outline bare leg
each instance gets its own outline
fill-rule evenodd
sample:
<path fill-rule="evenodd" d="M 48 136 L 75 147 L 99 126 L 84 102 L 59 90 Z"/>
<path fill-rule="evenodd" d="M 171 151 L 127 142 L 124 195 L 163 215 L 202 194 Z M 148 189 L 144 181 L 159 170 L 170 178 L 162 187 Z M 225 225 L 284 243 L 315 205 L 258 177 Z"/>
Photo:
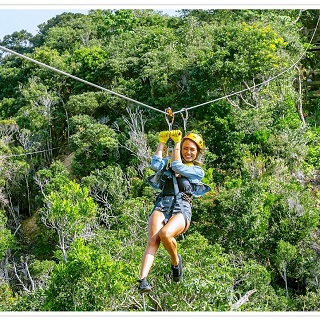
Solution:
<path fill-rule="evenodd" d="M 159 236 L 162 243 L 165 248 L 169 254 L 171 258 L 171 262 L 174 266 L 178 265 L 179 261 L 179 259 L 177 253 L 177 243 L 175 237 L 187 230 L 190 224 L 189 221 L 187 226 L 185 226 L 185 220 L 182 214 L 178 214 L 174 216 L 168 221 L 168 222 L 159 232 Z"/>
<path fill-rule="evenodd" d="M 159 247 L 160 243 L 159 231 L 163 227 L 165 218 L 162 212 L 158 211 L 154 211 L 150 217 L 148 227 L 148 240 L 147 244 L 142 260 L 142 265 L 140 275 L 140 279 L 147 277 L 153 264 L 155 255 Z"/>

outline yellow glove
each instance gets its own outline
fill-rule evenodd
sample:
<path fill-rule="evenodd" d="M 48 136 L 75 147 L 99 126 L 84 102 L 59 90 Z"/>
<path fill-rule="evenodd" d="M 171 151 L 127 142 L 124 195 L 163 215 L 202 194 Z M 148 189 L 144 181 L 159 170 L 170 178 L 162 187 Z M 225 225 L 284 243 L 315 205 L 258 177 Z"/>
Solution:
<path fill-rule="evenodd" d="M 180 142 L 182 137 L 182 133 L 181 130 L 172 130 L 170 133 L 170 138 L 175 142 L 173 143 L 177 143 Z"/>
<path fill-rule="evenodd" d="M 170 136 L 170 131 L 161 131 L 159 134 L 159 142 L 166 144 L 166 143 L 168 140 Z"/>

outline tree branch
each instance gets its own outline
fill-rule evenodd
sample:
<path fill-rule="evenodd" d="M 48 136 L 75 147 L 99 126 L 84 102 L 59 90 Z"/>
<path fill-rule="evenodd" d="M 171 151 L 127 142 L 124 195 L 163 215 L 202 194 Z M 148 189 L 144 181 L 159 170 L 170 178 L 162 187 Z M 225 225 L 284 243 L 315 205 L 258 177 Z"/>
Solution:
<path fill-rule="evenodd" d="M 245 303 L 249 301 L 249 297 L 258 290 L 254 289 L 249 291 L 245 294 L 245 295 L 241 297 L 238 301 L 233 304 L 231 308 L 232 310 L 236 310 Z"/>

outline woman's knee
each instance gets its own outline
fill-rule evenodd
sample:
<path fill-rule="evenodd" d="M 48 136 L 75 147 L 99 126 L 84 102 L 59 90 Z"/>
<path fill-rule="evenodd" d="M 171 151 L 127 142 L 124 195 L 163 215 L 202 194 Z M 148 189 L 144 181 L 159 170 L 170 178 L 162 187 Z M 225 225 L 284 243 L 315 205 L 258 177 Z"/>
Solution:
<path fill-rule="evenodd" d="M 174 238 L 174 236 L 170 230 L 166 228 L 162 228 L 159 232 L 159 237 L 162 243 L 164 243 L 172 241 L 172 238 Z"/>
<path fill-rule="evenodd" d="M 154 235 L 150 237 L 149 238 L 147 244 L 148 247 L 158 247 L 160 244 L 160 239 L 159 234 L 155 235 Z"/>
<path fill-rule="evenodd" d="M 159 232 L 159 237 L 161 241 L 162 242 L 166 241 L 169 237 L 169 234 L 167 230 L 165 229 L 167 228 L 162 228 Z"/>

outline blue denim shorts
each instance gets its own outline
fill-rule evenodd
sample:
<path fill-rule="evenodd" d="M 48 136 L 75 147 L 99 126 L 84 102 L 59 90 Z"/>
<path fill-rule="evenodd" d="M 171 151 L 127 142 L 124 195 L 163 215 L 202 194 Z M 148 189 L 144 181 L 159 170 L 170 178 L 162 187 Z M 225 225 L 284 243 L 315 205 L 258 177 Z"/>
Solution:
<path fill-rule="evenodd" d="M 191 222 L 192 212 L 192 205 L 191 201 L 189 201 L 185 200 L 180 193 L 176 196 L 181 198 L 180 202 L 183 207 L 183 211 L 181 208 L 179 203 L 176 201 L 174 196 L 158 196 L 155 205 L 150 214 L 151 215 L 155 210 L 163 212 L 163 213 L 165 217 L 164 223 L 166 224 L 171 217 L 180 213 L 182 213 L 184 217 L 186 224 L 188 223 L 186 222 Z"/>

